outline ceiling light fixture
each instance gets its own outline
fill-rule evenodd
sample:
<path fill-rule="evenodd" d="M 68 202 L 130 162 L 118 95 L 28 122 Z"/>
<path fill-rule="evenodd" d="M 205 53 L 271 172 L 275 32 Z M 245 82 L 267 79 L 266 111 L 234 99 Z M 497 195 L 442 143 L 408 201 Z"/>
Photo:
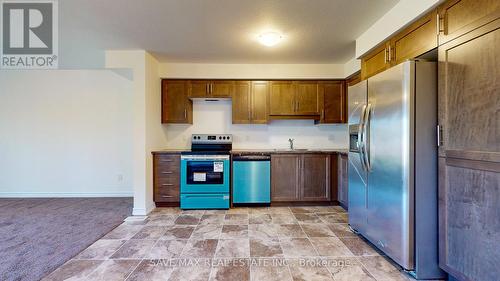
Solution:
<path fill-rule="evenodd" d="M 259 43 L 268 47 L 271 47 L 277 44 L 283 37 L 282 35 L 276 32 L 266 32 L 259 35 L 258 38 Z"/>

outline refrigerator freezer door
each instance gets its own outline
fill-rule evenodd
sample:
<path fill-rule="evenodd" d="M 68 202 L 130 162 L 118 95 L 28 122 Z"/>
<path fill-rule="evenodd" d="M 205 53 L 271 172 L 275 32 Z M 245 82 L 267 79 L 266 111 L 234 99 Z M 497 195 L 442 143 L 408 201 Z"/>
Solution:
<path fill-rule="evenodd" d="M 366 105 L 367 99 L 367 80 L 364 80 L 348 88 L 348 125 L 355 124 L 359 124 L 361 116 L 363 106 Z"/>
<path fill-rule="evenodd" d="M 348 109 L 350 138 L 351 146 L 348 159 L 348 179 L 349 191 L 348 195 L 349 217 L 349 223 L 352 228 L 360 232 L 364 231 L 366 224 L 366 203 L 367 173 L 362 162 L 362 156 L 355 142 L 360 141 L 360 139 L 358 139 L 359 125 L 362 120 L 363 109 L 366 105 L 367 97 L 367 81 L 365 80 L 355 85 L 348 88 Z"/>
<path fill-rule="evenodd" d="M 366 125 L 367 151 L 370 170 L 368 178 L 367 218 L 368 222 L 366 233 L 363 233 L 368 239 L 404 268 L 410 271 L 414 269 L 414 240 L 413 183 L 412 179 L 413 163 L 413 121 L 414 79 L 414 69 L 415 62 L 409 61 L 393 67 L 388 70 L 370 78 L 368 82 L 368 106 L 371 110 Z"/>

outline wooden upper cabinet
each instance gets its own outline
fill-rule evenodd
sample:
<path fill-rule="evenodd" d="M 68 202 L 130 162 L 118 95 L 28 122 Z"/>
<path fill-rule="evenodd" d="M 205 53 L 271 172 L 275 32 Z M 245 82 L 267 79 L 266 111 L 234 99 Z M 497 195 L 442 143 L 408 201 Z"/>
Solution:
<path fill-rule="evenodd" d="M 318 84 L 316 81 L 299 81 L 296 86 L 295 111 L 294 115 L 320 115 L 320 110 L 319 97 Z"/>
<path fill-rule="evenodd" d="M 300 164 L 301 154 L 275 154 L 271 156 L 271 200 L 276 202 L 281 201 L 298 201 L 300 198 Z"/>
<path fill-rule="evenodd" d="M 268 90 L 269 92 L 268 82 L 264 81 L 237 81 L 235 84 L 235 89 L 232 98 L 232 124 L 266 124 L 268 117 L 267 106 Z"/>
<path fill-rule="evenodd" d="M 451 0 L 446 2 L 439 7 L 439 12 L 441 31 L 439 35 L 439 45 L 443 44 L 455 38 L 473 30 L 498 18 L 500 11 L 500 1 L 496 0 Z"/>
<path fill-rule="evenodd" d="M 305 154 L 302 156 L 301 169 L 302 173 L 301 178 L 302 183 L 301 194 L 301 200 L 306 201 L 330 201 L 330 155 L 326 154 Z"/>
<path fill-rule="evenodd" d="M 187 81 L 189 85 L 189 98 L 203 98 L 208 97 L 209 93 L 210 81 L 202 80 L 190 80 L 192 81 Z"/>
<path fill-rule="evenodd" d="M 212 97 L 217 98 L 230 98 L 235 89 L 234 90 L 235 83 L 234 81 L 216 80 L 213 81 L 209 80 L 190 80 L 189 83 L 189 98 L 208 98 Z"/>
<path fill-rule="evenodd" d="M 361 59 L 361 77 L 363 80 L 385 70 L 390 67 L 390 62 L 388 56 L 390 46 L 390 42 L 386 42 L 372 51 L 370 52 Z"/>
<path fill-rule="evenodd" d="M 296 85 L 291 81 L 272 81 L 270 85 L 269 104 L 269 115 L 295 115 L 295 97 Z"/>
<path fill-rule="evenodd" d="M 321 123 L 345 123 L 347 120 L 346 107 L 347 105 L 346 100 L 345 81 L 327 81 L 318 83 L 318 90 L 320 94 L 320 101 L 323 106 L 321 113 L 321 119 L 318 121 Z"/>
<path fill-rule="evenodd" d="M 217 81 L 211 81 L 209 87 L 209 96 L 213 97 L 222 98 L 231 98 L 232 95 L 234 91 L 235 83 L 234 81 L 215 80 Z"/>
<path fill-rule="evenodd" d="M 268 105 L 269 87 L 269 83 L 266 81 L 253 81 L 251 87 L 252 85 L 251 94 L 251 123 L 256 124 L 266 124 L 268 121 Z"/>
<path fill-rule="evenodd" d="M 251 105 L 250 101 L 251 95 L 251 86 L 252 82 L 248 81 L 238 81 L 235 85 L 235 90 L 232 96 L 232 124 L 246 124 L 250 123 L 251 119 Z"/>
<path fill-rule="evenodd" d="M 390 44 L 389 59 L 392 65 L 396 65 L 408 59 L 414 58 L 423 54 L 437 47 L 438 46 L 437 11 L 434 10 L 415 22 L 392 38 Z"/>
<path fill-rule="evenodd" d="M 188 97 L 188 82 L 184 80 L 162 80 L 162 123 L 192 123 L 192 101 Z"/>

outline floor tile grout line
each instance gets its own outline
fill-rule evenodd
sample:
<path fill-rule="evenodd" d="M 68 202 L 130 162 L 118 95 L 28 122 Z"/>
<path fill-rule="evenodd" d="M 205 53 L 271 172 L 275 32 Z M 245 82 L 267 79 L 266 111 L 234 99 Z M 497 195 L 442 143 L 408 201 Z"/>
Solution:
<path fill-rule="evenodd" d="M 127 276 L 124 280 L 125 281 L 131 276 L 133 272 L 137 269 L 144 259 L 143 257 L 140 261 L 139 259 L 139 262 Z"/>

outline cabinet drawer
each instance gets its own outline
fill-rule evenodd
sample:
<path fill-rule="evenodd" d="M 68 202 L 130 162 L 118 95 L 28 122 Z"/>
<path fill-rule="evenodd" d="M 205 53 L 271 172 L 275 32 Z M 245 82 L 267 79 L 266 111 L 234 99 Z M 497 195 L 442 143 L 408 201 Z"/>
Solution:
<path fill-rule="evenodd" d="M 166 172 L 171 171 L 173 172 L 176 171 L 178 172 L 180 169 L 180 156 L 178 155 L 159 155 L 155 157 L 155 167 L 154 167 L 157 172 L 164 171 Z"/>
<path fill-rule="evenodd" d="M 157 202 L 178 202 L 179 200 L 179 189 L 178 187 L 176 188 L 155 188 L 155 196 L 154 201 Z"/>
<path fill-rule="evenodd" d="M 166 184 L 170 185 L 173 184 L 177 186 L 181 185 L 180 184 L 180 177 L 178 176 L 157 176 L 155 179 L 155 183 L 161 185 Z"/>

